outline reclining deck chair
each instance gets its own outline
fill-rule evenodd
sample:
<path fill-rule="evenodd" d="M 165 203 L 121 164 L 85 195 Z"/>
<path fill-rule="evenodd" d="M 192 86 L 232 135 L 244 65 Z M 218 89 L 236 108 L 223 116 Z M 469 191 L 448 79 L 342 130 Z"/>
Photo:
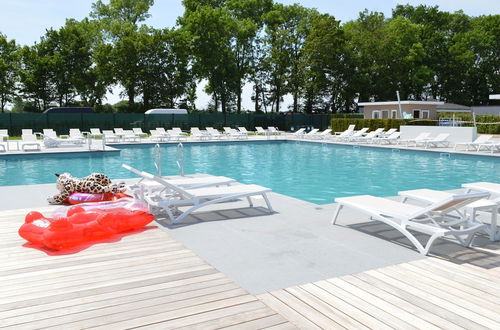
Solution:
<path fill-rule="evenodd" d="M 335 224 L 340 211 L 344 207 L 350 207 L 369 215 L 371 219 L 380 221 L 394 228 L 403 234 L 417 249 L 421 254 L 426 255 L 435 239 L 445 236 L 454 236 L 463 246 L 470 246 L 475 233 L 485 228 L 484 224 L 472 222 L 467 218 L 463 216 L 455 216 L 455 211 L 473 202 L 489 196 L 489 193 L 472 193 L 468 194 L 460 194 L 450 196 L 424 207 L 416 206 L 378 197 L 367 195 L 363 195 L 350 197 L 336 198 L 335 202 L 339 203 L 332 219 L 332 224 Z M 431 236 L 424 247 L 409 230 L 410 229 L 424 233 Z M 461 237 L 465 235 L 465 239 Z"/>
<path fill-rule="evenodd" d="M 185 189 L 177 185 L 175 185 L 160 177 L 149 174 L 144 175 L 150 179 L 156 181 L 168 188 L 172 192 L 166 195 L 155 195 L 151 196 L 145 195 L 145 200 L 148 204 L 150 208 L 159 208 L 165 211 L 173 224 L 179 223 L 187 216 L 199 209 L 209 205 L 226 202 L 242 198 L 246 198 L 248 200 L 250 207 L 253 207 L 251 197 L 256 196 L 262 196 L 266 203 L 269 213 L 274 212 L 267 196 L 271 189 L 255 185 L 248 185 L 244 184 L 224 187 L 211 187 L 192 189 Z M 180 212 L 178 208 L 184 206 L 190 206 L 187 210 Z"/>

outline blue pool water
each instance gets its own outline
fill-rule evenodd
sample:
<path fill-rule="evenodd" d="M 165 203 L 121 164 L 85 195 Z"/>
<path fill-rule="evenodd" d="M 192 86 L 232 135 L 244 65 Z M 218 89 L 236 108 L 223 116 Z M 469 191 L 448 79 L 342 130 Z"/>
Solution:
<path fill-rule="evenodd" d="M 231 177 L 243 183 L 252 183 L 270 187 L 276 192 L 318 204 L 331 203 L 335 197 L 368 194 L 379 196 L 391 196 L 402 190 L 425 188 L 442 190 L 459 188 L 462 183 L 480 181 L 500 182 L 500 158 L 457 155 L 441 155 L 437 153 L 408 151 L 394 152 L 389 149 L 370 148 L 297 142 L 266 141 L 262 142 L 202 144 L 185 144 L 185 173 L 204 173 Z M 92 172 L 104 172 L 114 179 L 136 177 L 119 165 L 125 163 L 139 169 L 154 173 L 154 167 L 152 162 L 153 146 L 142 146 L 119 146 L 121 153 L 106 153 L 51 155 L 29 155 L 0 157 L 0 186 L 34 184 L 55 182 L 54 173 L 70 172 L 73 176 L 85 176 Z M 162 145 L 162 175 L 174 175 L 178 173 L 175 163 L 176 146 L 172 145 Z"/>

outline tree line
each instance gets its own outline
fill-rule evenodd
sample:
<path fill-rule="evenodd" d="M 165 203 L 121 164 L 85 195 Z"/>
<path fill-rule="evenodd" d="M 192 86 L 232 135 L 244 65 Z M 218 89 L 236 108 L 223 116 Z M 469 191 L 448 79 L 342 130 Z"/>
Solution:
<path fill-rule="evenodd" d="M 80 21 L 70 19 L 59 29 L 50 29 L 33 45 L 20 46 L 0 33 L 0 104 L 2 113 L 9 103 L 18 111 L 42 111 L 51 106 L 90 106 L 99 111 L 141 112 L 154 107 L 180 107 L 195 110 L 196 86 L 202 80 L 207 82 L 205 90 L 212 98 L 208 111 L 241 112 L 243 87 L 248 84 L 252 86 L 253 111 L 275 112 L 283 109 L 283 98 L 289 94 L 293 101 L 288 110 L 296 112 L 348 112 L 356 110 L 356 101 L 393 100 L 397 89 L 403 98 L 416 100 L 435 99 L 467 105 L 483 105 L 488 103 L 488 95 L 500 90 L 500 15 L 472 17 L 460 11 L 453 13 L 440 11 L 438 7 L 397 5 L 389 18 L 378 12 L 362 11 L 357 19 L 342 24 L 332 16 L 297 4 L 285 5 L 268 0 L 183 0 L 184 12 L 173 28 L 157 29 L 144 24 L 154 0 L 110 0 L 108 4 L 99 0 L 93 4 L 88 17 Z M 126 100 L 114 106 L 104 103 L 106 93 L 114 86 L 121 86 Z"/>

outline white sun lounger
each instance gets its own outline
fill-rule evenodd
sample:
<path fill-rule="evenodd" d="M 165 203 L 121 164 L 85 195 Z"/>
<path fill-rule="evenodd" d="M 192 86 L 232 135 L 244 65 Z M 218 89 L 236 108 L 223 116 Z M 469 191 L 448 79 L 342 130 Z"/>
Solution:
<path fill-rule="evenodd" d="M 85 138 L 85 134 L 90 134 L 90 132 L 81 132 L 80 129 L 76 128 L 70 128 L 69 133 L 69 137 L 71 138 L 80 139 L 84 140 Z"/>
<path fill-rule="evenodd" d="M 355 124 L 350 124 L 352 125 L 349 125 L 347 129 L 345 131 L 341 132 L 335 132 L 335 135 L 340 135 L 344 133 L 350 132 L 353 133 L 355 129 Z"/>
<path fill-rule="evenodd" d="M 439 147 L 440 145 L 444 147 L 445 147 L 449 145 L 448 137 L 451 135 L 448 133 L 440 133 L 434 138 L 425 140 L 419 143 L 421 143 L 422 143 L 426 149 L 430 147 Z"/>
<path fill-rule="evenodd" d="M 243 184 L 224 187 L 211 187 L 192 189 L 185 189 L 171 183 L 157 176 L 150 175 L 150 179 L 154 180 L 169 188 L 172 193 L 168 195 L 155 198 L 145 195 L 145 200 L 151 208 L 160 208 L 164 210 L 174 224 L 178 223 L 195 211 L 209 205 L 226 202 L 242 198 L 246 198 L 248 200 L 250 207 L 253 207 L 252 197 L 260 195 L 265 200 L 269 213 L 274 212 L 267 196 L 271 189 L 255 185 L 247 185 Z M 190 207 L 176 216 L 179 211 L 178 207 L 186 206 Z"/>
<path fill-rule="evenodd" d="M 239 132 L 240 132 L 248 137 L 248 136 L 250 132 L 245 128 L 247 127 L 238 127 Z"/>
<path fill-rule="evenodd" d="M 287 136 L 294 138 L 299 138 L 304 136 L 305 134 L 305 128 L 301 128 L 296 131 L 292 133 L 287 134 Z"/>
<path fill-rule="evenodd" d="M 414 143 L 416 148 L 418 143 L 423 142 L 429 139 L 430 133 L 428 132 L 422 132 L 414 138 L 412 139 L 404 139 L 399 140 L 399 144 L 406 144 L 406 146 L 410 146 L 411 143 Z"/>
<path fill-rule="evenodd" d="M 222 176 L 204 176 L 188 177 L 176 177 L 172 178 L 166 177 L 161 177 L 166 181 L 179 187 L 191 189 L 215 186 L 229 185 L 236 182 L 234 179 Z M 126 164 L 122 164 L 123 167 L 141 177 L 139 181 L 133 185 L 129 186 L 129 188 L 138 199 L 143 199 L 145 193 L 149 195 L 156 193 L 161 194 L 165 191 L 169 189 L 169 187 L 151 179 L 152 174 L 142 171 L 140 171 Z"/>
<path fill-rule="evenodd" d="M 395 132 L 390 135 L 386 137 L 374 138 L 371 141 L 377 144 L 387 144 L 398 143 L 401 133 L 399 132 Z"/>
<path fill-rule="evenodd" d="M 463 210 L 459 212 L 465 211 L 465 214 L 470 217 L 472 221 L 477 222 L 476 215 L 477 211 L 488 211 L 491 215 L 491 221 L 490 225 L 484 228 L 485 232 L 490 236 L 490 240 L 494 241 L 498 239 L 499 235 L 497 227 L 497 221 L 498 211 L 500 204 L 500 197 L 496 197 L 498 198 L 489 200 L 485 198 L 468 204 Z M 399 191 L 398 195 L 402 196 L 402 203 L 406 202 L 408 199 L 431 204 L 443 199 L 448 198 L 454 195 L 453 193 L 428 189 L 415 189 L 417 190 Z M 495 192 L 500 193 L 500 188 Z M 465 192 L 469 192 L 468 188 Z M 489 193 L 491 192 L 487 191 L 485 192 Z"/>
<path fill-rule="evenodd" d="M 397 128 L 391 128 L 387 131 L 385 132 L 384 133 L 382 128 L 382 131 L 380 135 L 380 137 L 387 137 L 391 135 L 396 132 L 397 132 Z"/>
<path fill-rule="evenodd" d="M 20 137 L 22 138 L 20 143 L 22 151 L 31 150 L 36 150 L 41 151 L 42 143 L 43 142 L 38 141 L 36 135 L 32 134 L 24 134 Z"/>
<path fill-rule="evenodd" d="M 483 147 L 485 150 L 489 150 L 492 154 L 495 151 L 500 151 L 500 142 L 495 142 L 497 143 L 487 143 L 479 144 L 477 151 L 479 152 Z"/>
<path fill-rule="evenodd" d="M 224 133 L 229 137 L 235 138 L 237 139 L 241 139 L 247 137 L 247 135 L 240 132 L 230 127 L 223 127 Z"/>
<path fill-rule="evenodd" d="M 206 131 L 207 131 L 211 138 L 216 139 L 221 139 L 226 137 L 227 136 L 223 134 L 216 129 L 212 127 L 206 127 Z"/>
<path fill-rule="evenodd" d="M 102 138 L 103 136 L 103 135 L 100 129 L 98 128 L 90 128 L 90 137 L 93 138 Z"/>
<path fill-rule="evenodd" d="M 209 135 L 203 132 L 197 127 L 191 127 L 190 130 L 191 136 L 193 139 L 197 139 L 201 141 L 202 140 L 207 139 L 207 140 L 209 139 Z"/>
<path fill-rule="evenodd" d="M 454 148 L 456 149 L 460 146 L 465 146 L 467 152 L 468 150 L 469 152 L 469 147 L 477 151 L 478 149 L 481 145 L 490 143 L 489 141 L 491 140 L 493 136 L 491 135 L 481 135 L 474 140 L 475 141 L 469 142 L 462 142 L 456 143 Z"/>
<path fill-rule="evenodd" d="M 341 209 L 344 207 L 350 207 L 369 215 L 371 219 L 380 221 L 396 229 L 409 239 L 421 254 L 426 255 L 435 239 L 445 236 L 454 236 L 459 242 L 465 246 L 470 246 L 475 233 L 485 228 L 484 224 L 471 222 L 467 217 L 456 217 L 453 213 L 459 209 L 475 201 L 488 197 L 489 193 L 474 193 L 468 194 L 454 195 L 424 207 L 416 206 L 378 197 L 367 195 L 339 198 L 335 199 L 338 205 L 331 223 L 335 224 Z M 408 229 L 424 233 L 431 236 L 424 247 L 419 241 Z"/>
<path fill-rule="evenodd" d="M 115 134 L 112 130 L 102 130 L 103 136 L 106 142 L 119 142 L 120 138 L 119 136 Z"/>
<path fill-rule="evenodd" d="M 42 131 L 44 136 L 47 136 L 53 138 L 58 138 L 57 133 L 52 129 L 43 129 Z"/>
<path fill-rule="evenodd" d="M 69 138 L 71 137 L 65 138 L 66 139 L 56 137 L 52 137 L 45 135 L 43 137 L 43 142 L 45 146 L 45 147 L 50 148 L 64 146 L 82 146 L 84 142 L 84 140 L 80 138 Z"/>
<path fill-rule="evenodd" d="M 133 133 L 140 138 L 147 137 L 148 137 L 148 134 L 142 131 L 142 128 L 132 128 Z"/>

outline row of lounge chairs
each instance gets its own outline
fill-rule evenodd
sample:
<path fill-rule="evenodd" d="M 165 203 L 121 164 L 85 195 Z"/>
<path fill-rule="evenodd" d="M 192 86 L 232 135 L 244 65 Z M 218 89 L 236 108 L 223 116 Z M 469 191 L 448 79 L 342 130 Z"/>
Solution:
<path fill-rule="evenodd" d="M 338 204 L 332 220 L 332 224 L 336 223 L 341 210 L 346 207 L 355 209 L 370 216 L 372 220 L 380 221 L 396 229 L 409 239 L 421 254 L 426 255 L 436 239 L 445 236 L 452 236 L 465 246 L 469 246 L 475 234 L 480 231 L 486 231 L 492 241 L 498 239 L 499 235 L 496 222 L 500 201 L 500 183 L 478 182 L 461 185 L 466 192 L 457 194 L 427 189 L 422 189 L 398 192 L 403 201 L 399 201 L 367 195 L 337 198 L 335 200 Z M 488 226 L 479 221 L 476 216 L 476 211 L 486 211 L 491 213 L 491 224 Z M 431 236 L 426 244 L 422 244 L 414 235 L 413 231 L 420 232 Z M 408 200 L 414 200 L 425 206 L 407 203 Z M 492 194 L 495 199 L 488 199 Z"/>
<path fill-rule="evenodd" d="M 198 177 L 200 176 L 189 177 L 173 178 L 156 176 L 146 172 L 140 171 L 125 164 L 121 165 L 127 169 L 140 176 L 141 180 L 137 183 L 129 187 L 135 197 L 141 200 L 147 204 L 152 212 L 157 213 L 157 211 L 165 212 L 173 224 L 178 223 L 198 209 L 211 205 L 235 200 L 243 198 L 247 199 L 250 207 L 253 207 L 252 197 L 258 196 L 262 196 L 267 206 L 269 213 L 273 212 L 272 207 L 267 195 L 272 189 L 252 184 L 239 184 L 234 180 L 226 177 L 216 176 Z M 180 207 L 188 207 L 181 212 Z"/>

